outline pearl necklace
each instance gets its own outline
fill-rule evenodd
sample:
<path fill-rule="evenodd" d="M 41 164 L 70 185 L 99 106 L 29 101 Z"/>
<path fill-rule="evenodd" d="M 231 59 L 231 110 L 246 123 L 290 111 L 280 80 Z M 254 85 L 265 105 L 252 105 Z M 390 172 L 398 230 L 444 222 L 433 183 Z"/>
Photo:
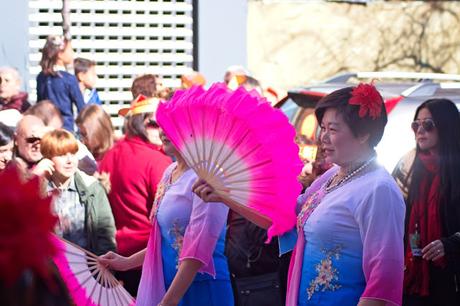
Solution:
<path fill-rule="evenodd" d="M 326 185 L 325 192 L 328 193 L 351 179 L 357 174 L 367 167 L 368 166 L 374 161 L 376 157 L 374 156 L 359 167 L 349 173 L 341 179 L 335 184 L 331 186 L 332 181 L 336 178 L 338 174 L 337 173 L 331 177 L 328 181 Z"/>

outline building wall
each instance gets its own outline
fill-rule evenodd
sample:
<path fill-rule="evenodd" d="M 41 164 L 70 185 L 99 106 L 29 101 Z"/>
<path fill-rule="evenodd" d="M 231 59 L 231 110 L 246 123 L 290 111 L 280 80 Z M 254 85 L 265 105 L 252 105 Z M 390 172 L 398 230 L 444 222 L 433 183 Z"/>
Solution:
<path fill-rule="evenodd" d="M 198 50 L 199 54 L 199 71 L 205 75 L 209 84 L 213 82 L 222 81 L 226 68 L 232 65 L 247 66 L 247 45 L 246 41 L 247 25 L 247 0 L 199 0 L 199 34 L 198 38 L 199 42 Z"/>
<path fill-rule="evenodd" d="M 247 0 L 198 0 L 198 20 L 198 68 L 207 78 L 208 84 L 222 80 L 224 72 L 229 65 L 247 65 L 247 46 L 246 42 L 247 22 Z M 34 80 L 40 55 L 37 51 L 43 44 L 43 35 L 47 33 L 52 34 L 62 33 L 59 27 L 51 27 L 55 22 L 50 17 L 50 23 L 43 26 L 41 30 L 36 27 L 39 5 L 29 4 L 29 0 L 16 0 L 12 1 L 0 1 L 0 65 L 10 65 L 18 68 L 24 80 L 24 88 L 32 93 L 31 98 L 34 99 L 35 84 Z M 46 15 L 61 6 L 61 0 L 41 0 L 44 5 L 42 10 Z M 74 10 L 90 10 L 95 17 L 90 1 L 86 1 L 84 7 L 80 6 L 81 1 L 71 0 L 70 7 Z M 101 62 L 105 61 L 99 59 L 101 54 L 90 53 L 94 50 L 77 55 L 92 57 Z M 75 29 L 72 32 L 79 52 L 78 44 L 81 38 L 80 29 Z M 166 85 L 177 86 L 177 78 L 166 80 Z M 121 93 L 120 100 L 125 100 L 129 93 Z M 152 73 L 168 74 L 167 72 L 157 71 L 152 67 Z M 78 22 L 79 18 L 71 15 L 72 22 Z M 90 36 L 99 35 L 97 31 L 87 33 Z M 28 32 L 30 26 L 34 27 L 32 35 Z M 108 10 L 117 8 L 109 6 L 103 8 Z M 34 20 L 30 21 L 30 14 L 34 14 Z M 113 61 L 113 53 L 107 59 Z M 100 72 L 104 71 L 105 67 L 101 67 Z M 141 28 L 141 32 L 145 32 L 145 28 Z M 113 31 L 113 35 L 117 35 L 117 31 Z M 170 5 L 168 0 L 164 5 Z M 41 3 L 33 0 L 33 3 Z M 181 0 L 185 3 L 189 0 Z M 138 70 L 142 67 L 136 66 Z M 151 16 L 154 21 L 155 16 Z M 96 18 L 93 22 L 98 22 Z M 181 57 L 180 61 L 185 61 Z M 102 80 L 98 85 L 102 85 Z M 29 74 L 30 69 L 33 73 Z"/>
<path fill-rule="evenodd" d="M 23 79 L 27 81 L 28 77 L 27 65 L 28 59 L 27 51 L 28 45 L 28 0 L 16 0 L 12 1 L 2 0 L 0 3 L 0 66 L 12 66 L 18 69 Z M 26 81 L 24 81 L 22 86 L 25 90 L 29 89 Z"/>

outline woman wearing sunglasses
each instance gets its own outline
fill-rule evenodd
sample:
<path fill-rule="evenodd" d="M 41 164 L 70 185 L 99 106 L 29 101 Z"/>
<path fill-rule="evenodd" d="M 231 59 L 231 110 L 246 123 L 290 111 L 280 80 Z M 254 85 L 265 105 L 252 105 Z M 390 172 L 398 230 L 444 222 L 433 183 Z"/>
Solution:
<path fill-rule="evenodd" d="M 457 108 L 452 101 L 445 99 L 431 99 L 420 105 L 417 109 L 411 126 L 415 136 L 417 146 L 414 154 L 406 156 L 405 163 L 411 167 L 405 166 L 403 159 L 393 173 L 403 190 L 407 192 L 406 202 L 405 251 L 404 305 L 441 305 L 445 306 L 454 305 L 460 305 L 460 152 L 460 116 Z M 407 175 L 402 175 L 404 167 L 408 168 Z"/>

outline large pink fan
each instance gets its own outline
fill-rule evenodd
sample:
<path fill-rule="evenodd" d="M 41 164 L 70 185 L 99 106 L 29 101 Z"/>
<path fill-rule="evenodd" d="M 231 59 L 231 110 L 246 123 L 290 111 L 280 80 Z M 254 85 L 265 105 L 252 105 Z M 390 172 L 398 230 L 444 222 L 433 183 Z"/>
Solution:
<path fill-rule="evenodd" d="M 248 92 L 242 88 L 235 91 L 229 91 L 224 84 L 215 84 L 207 91 L 200 87 L 194 87 L 188 90 L 176 92 L 171 101 L 160 104 L 157 113 L 157 121 L 168 137 L 180 152 L 190 167 L 222 196 L 268 217 L 273 221 L 268 233 L 269 237 L 284 233 L 295 225 L 295 211 L 296 199 L 301 190 L 301 184 L 296 180 L 302 166 L 298 153 L 298 146 L 294 143 L 295 131 L 285 115 L 279 110 L 272 107 L 266 100 Z"/>
<path fill-rule="evenodd" d="M 53 259 L 63 279 L 76 306 L 109 306 L 113 305 L 122 306 L 129 306 L 135 304 L 135 300 L 123 287 L 115 278 L 107 268 L 99 264 L 97 260 L 97 256 L 88 251 L 83 249 L 78 246 L 56 236 L 54 236 L 54 242 L 58 250 Z"/>

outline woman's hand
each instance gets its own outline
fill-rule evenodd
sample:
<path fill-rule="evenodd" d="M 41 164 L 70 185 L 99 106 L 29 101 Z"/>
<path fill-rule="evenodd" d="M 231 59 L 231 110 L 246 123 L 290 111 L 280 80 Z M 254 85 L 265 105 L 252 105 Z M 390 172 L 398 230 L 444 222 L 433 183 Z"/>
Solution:
<path fill-rule="evenodd" d="M 441 240 L 435 240 L 427 245 L 422 249 L 423 259 L 435 261 L 445 256 L 445 253 L 444 246 Z"/>
<path fill-rule="evenodd" d="M 202 179 L 198 179 L 193 185 L 192 187 L 192 191 L 196 194 L 205 202 L 224 202 L 224 201 L 215 191 L 213 187 L 207 184 L 207 182 Z"/>
<path fill-rule="evenodd" d="M 109 251 L 109 252 L 103 255 L 98 257 L 98 259 L 99 263 L 108 268 L 111 269 L 118 271 L 125 271 L 130 269 L 130 259 L 131 258 L 122 256 L 113 252 Z"/>
<path fill-rule="evenodd" d="M 47 177 L 51 176 L 54 171 L 54 164 L 50 159 L 44 158 L 33 168 L 32 172 L 34 175 L 42 177 L 46 176 Z"/>

